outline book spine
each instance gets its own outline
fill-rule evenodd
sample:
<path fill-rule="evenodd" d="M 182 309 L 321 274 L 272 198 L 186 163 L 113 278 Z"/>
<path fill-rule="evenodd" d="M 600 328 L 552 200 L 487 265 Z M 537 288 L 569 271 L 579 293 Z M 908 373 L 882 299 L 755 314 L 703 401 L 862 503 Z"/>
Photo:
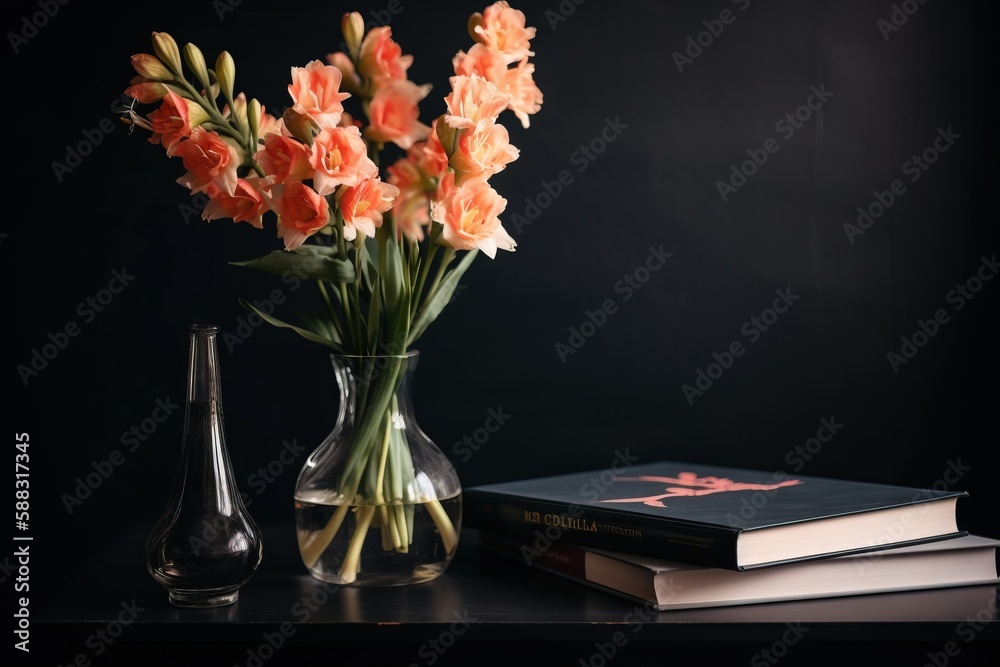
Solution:
<path fill-rule="evenodd" d="M 530 550 L 519 538 L 507 533 L 483 533 L 480 537 L 480 545 L 485 549 L 501 557 L 527 565 L 532 568 L 552 574 L 574 582 L 580 583 L 619 597 L 653 606 L 656 610 L 660 608 L 657 600 L 637 597 L 618 589 L 602 585 L 587 576 L 587 550 L 566 544 L 552 544 L 549 549 L 535 557 L 528 554 Z"/>
<path fill-rule="evenodd" d="M 569 506 L 543 501 L 468 492 L 463 497 L 463 524 L 473 528 L 510 532 L 529 537 L 526 547 L 544 553 L 553 542 L 619 551 L 705 566 L 738 570 L 736 542 L 739 532 L 659 519 L 647 519 L 624 513 L 597 510 L 590 507 Z"/>
<path fill-rule="evenodd" d="M 587 551 L 578 547 L 562 544 L 554 544 L 547 550 L 536 555 L 530 547 L 526 549 L 522 540 L 509 534 L 487 533 L 480 536 L 480 542 L 483 547 L 517 562 L 518 561 L 531 567 L 538 567 L 575 580 L 587 581 L 586 570 Z"/>

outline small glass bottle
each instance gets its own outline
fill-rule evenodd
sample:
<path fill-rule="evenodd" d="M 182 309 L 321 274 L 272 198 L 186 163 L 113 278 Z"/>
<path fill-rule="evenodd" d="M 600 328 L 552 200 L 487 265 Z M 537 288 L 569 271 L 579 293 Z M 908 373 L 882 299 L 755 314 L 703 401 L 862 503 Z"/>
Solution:
<path fill-rule="evenodd" d="M 166 588 L 172 604 L 188 607 L 215 607 L 235 603 L 240 588 L 253 575 L 262 558 L 261 534 L 242 502 L 225 444 L 217 340 L 219 327 L 212 325 L 191 325 L 190 330 L 186 407 L 181 459 L 168 505 L 149 535 L 146 545 L 147 568 L 154 579 Z"/>

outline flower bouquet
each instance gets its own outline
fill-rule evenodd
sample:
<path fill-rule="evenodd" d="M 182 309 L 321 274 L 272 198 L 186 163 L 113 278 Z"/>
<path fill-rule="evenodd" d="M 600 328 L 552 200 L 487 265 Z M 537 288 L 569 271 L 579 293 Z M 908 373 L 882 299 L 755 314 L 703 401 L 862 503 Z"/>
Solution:
<path fill-rule="evenodd" d="M 297 494 L 300 552 L 314 576 L 345 584 L 357 580 L 371 533 L 386 554 L 411 554 L 422 514 L 435 529 L 440 562 L 450 560 L 457 543 L 456 513 L 443 509 L 442 487 L 420 469 L 407 432 L 407 407 L 400 391 L 415 353 L 412 346 L 449 303 L 459 281 L 480 251 L 494 259 L 497 250 L 514 251 L 515 243 L 498 219 L 507 204 L 488 180 L 520 155 L 497 118 L 509 109 L 526 129 L 531 115 L 539 111 L 543 97 L 533 80 L 530 44 L 536 30 L 525 26 L 524 14 L 499 1 L 469 18 L 472 47 L 456 54 L 444 112 L 428 125 L 420 122 L 418 105 L 431 90 L 406 78 L 412 60 L 392 38 L 389 26 L 367 30 L 358 12 L 344 15 L 341 25 L 347 50 L 291 69 L 290 104 L 280 116 L 270 115 L 259 101 L 236 92 L 234 59 L 224 51 L 210 70 L 202 52 L 192 43 L 182 49 L 166 33 L 153 33 L 154 53 L 131 57 L 137 75 L 126 92 L 140 103 L 160 105 L 145 117 L 130 108 L 124 121 L 150 132 L 150 142 L 164 146 L 169 157 L 181 158 L 186 172 L 177 181 L 192 192 L 209 197 L 202 216 L 207 221 L 225 218 L 263 228 L 266 214 L 276 213 L 276 231 L 285 248 L 236 265 L 316 283 L 321 311 L 302 315 L 296 325 L 240 302 L 272 325 L 287 328 L 332 351 L 341 385 L 341 417 L 333 435 L 310 458 L 300 477 Z M 380 156 L 390 143 L 406 153 L 380 174 Z M 301 517 L 317 506 L 327 511 L 306 521 Z M 354 116 L 343 108 L 349 98 Z"/>

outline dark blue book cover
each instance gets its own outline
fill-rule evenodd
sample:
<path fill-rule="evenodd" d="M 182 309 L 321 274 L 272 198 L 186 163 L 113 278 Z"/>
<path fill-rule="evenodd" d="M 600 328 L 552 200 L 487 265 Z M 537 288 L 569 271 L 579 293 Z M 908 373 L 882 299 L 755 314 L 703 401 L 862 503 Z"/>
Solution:
<path fill-rule="evenodd" d="M 968 494 L 960 491 L 940 491 L 676 462 L 627 465 L 623 459 L 608 469 L 486 485 L 466 489 L 464 496 L 464 524 L 475 528 L 513 532 L 535 537 L 534 549 L 542 550 L 551 542 L 566 542 L 716 567 L 743 570 L 814 558 L 864 552 L 962 535 L 956 524 L 955 500 Z"/>

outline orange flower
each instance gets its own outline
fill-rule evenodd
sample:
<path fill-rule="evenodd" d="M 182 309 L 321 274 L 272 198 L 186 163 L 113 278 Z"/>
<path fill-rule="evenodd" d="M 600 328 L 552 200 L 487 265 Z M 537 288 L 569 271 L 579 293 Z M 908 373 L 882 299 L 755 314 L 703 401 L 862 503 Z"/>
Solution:
<path fill-rule="evenodd" d="M 160 83 L 154 82 L 142 76 L 136 76 L 130 82 L 131 85 L 125 90 L 125 94 L 136 99 L 141 103 L 146 104 L 151 104 L 159 101 L 163 99 L 167 92 L 167 88 Z"/>
<path fill-rule="evenodd" d="M 239 148 L 224 139 L 216 132 L 210 132 L 198 126 L 192 132 L 190 138 L 174 142 L 168 151 L 169 156 L 180 156 L 188 172 L 176 182 L 190 189 L 192 193 L 205 192 L 213 185 L 226 194 L 233 196 L 238 179 L 237 168 L 242 162 Z"/>
<path fill-rule="evenodd" d="M 425 173 L 416 163 L 413 149 L 408 157 L 399 159 L 396 163 L 388 168 L 389 183 L 399 188 L 399 194 L 392 209 L 397 228 L 405 236 L 417 242 L 424 240 L 423 228 L 431 223 L 429 194 L 436 189 Z"/>
<path fill-rule="evenodd" d="M 162 143 L 169 153 L 173 145 L 182 138 L 190 137 L 195 129 L 210 118 L 201 106 L 190 101 L 168 90 L 159 108 L 152 112 L 149 116 L 153 131 L 149 141 L 155 144 Z"/>
<path fill-rule="evenodd" d="M 272 115 L 265 112 L 263 105 L 261 108 L 261 117 L 258 130 L 258 137 L 263 138 L 272 133 L 283 135 L 283 122 L 281 118 L 276 118 Z"/>
<path fill-rule="evenodd" d="M 529 63 L 525 58 L 517 66 L 506 71 L 502 80 L 498 85 L 500 91 L 507 94 L 510 99 L 507 109 L 512 110 L 525 128 L 530 127 L 530 120 L 528 116 L 540 112 L 543 99 L 543 94 L 533 80 L 534 64 Z"/>
<path fill-rule="evenodd" d="M 405 150 L 409 148 L 416 141 L 427 138 L 431 127 L 419 122 L 419 111 L 418 104 L 430 91 L 430 85 L 418 86 L 409 80 L 398 80 L 386 84 L 377 91 L 370 104 L 369 111 L 370 124 L 365 134 L 370 139 L 381 142 L 393 142 Z"/>
<path fill-rule="evenodd" d="M 327 225 L 330 219 L 330 211 L 328 201 L 308 186 L 299 181 L 287 181 L 262 192 L 265 201 L 278 215 L 277 229 L 279 238 L 284 240 L 286 250 L 293 250 L 301 245 L 307 238 Z"/>
<path fill-rule="evenodd" d="M 330 195 L 339 185 L 356 186 L 363 178 L 368 178 L 377 173 L 377 167 L 367 154 L 367 147 L 357 128 L 353 126 L 345 128 L 323 129 L 314 141 L 310 163 L 315 188 L 320 195 Z"/>
<path fill-rule="evenodd" d="M 202 219 L 209 221 L 224 218 L 230 218 L 235 222 L 246 221 L 258 229 L 262 228 L 262 216 L 268 207 L 261 193 L 256 187 L 259 183 L 258 177 L 248 175 L 247 179 L 238 179 L 233 195 L 229 195 L 214 185 L 210 185 L 207 191 L 210 200 L 202 214 Z"/>
<path fill-rule="evenodd" d="M 255 159 L 260 163 L 271 183 L 278 183 L 288 180 L 306 180 L 312 176 L 313 169 L 310 163 L 310 155 L 308 147 L 293 138 L 271 133 L 264 138 L 264 149 L 255 154 Z"/>
<path fill-rule="evenodd" d="M 501 197 L 481 178 L 456 186 L 454 173 L 449 173 L 441 180 L 435 202 L 432 207 L 431 218 L 443 225 L 441 241 L 449 247 L 460 250 L 480 249 L 492 259 L 498 248 L 514 252 L 516 244 L 503 228 L 498 217 L 506 207 L 507 201 Z"/>
<path fill-rule="evenodd" d="M 534 54 L 530 49 L 530 40 L 535 37 L 536 31 L 535 27 L 525 27 L 525 15 L 520 11 L 511 8 L 507 2 L 501 1 L 493 4 L 483 12 L 482 20 L 475 28 L 476 39 L 489 48 L 502 54 L 507 64 L 516 62 Z"/>
<path fill-rule="evenodd" d="M 519 150 L 509 143 L 509 134 L 504 126 L 490 121 L 483 121 L 473 130 L 467 130 L 460 135 L 457 149 L 451 158 L 451 166 L 457 171 L 456 182 L 460 184 L 468 179 L 483 175 L 487 177 L 505 169 L 506 165 L 519 157 Z"/>
<path fill-rule="evenodd" d="M 360 75 L 371 78 L 377 88 L 391 81 L 406 79 L 406 71 L 411 65 L 414 57 L 410 55 L 403 56 L 400 45 L 391 39 L 391 29 L 388 25 L 371 29 L 362 42 L 358 62 L 358 68 Z"/>
<path fill-rule="evenodd" d="M 336 127 L 343 111 L 342 101 L 351 96 L 347 93 L 342 93 L 338 90 L 342 80 L 341 71 L 335 67 L 323 64 L 316 59 L 303 68 L 291 67 L 292 83 L 288 89 L 294 103 L 293 111 L 308 116 L 314 120 L 319 127 Z"/>
<path fill-rule="evenodd" d="M 479 75 L 496 85 L 499 91 L 509 96 L 507 108 L 513 111 L 526 129 L 531 124 L 528 116 L 540 112 L 543 96 L 533 79 L 535 67 L 525 58 L 514 67 L 509 69 L 503 57 L 499 52 L 491 50 L 482 44 L 475 44 L 468 53 L 459 52 L 453 60 L 456 75 L 465 76 Z"/>
<path fill-rule="evenodd" d="M 416 143 L 408 150 L 408 155 L 421 171 L 431 178 L 441 178 L 449 168 L 449 158 L 437 134 L 436 129 L 439 119 L 435 119 L 432 123 L 430 132 L 426 141 Z"/>
<path fill-rule="evenodd" d="M 356 71 L 352 60 L 346 53 L 340 52 L 327 54 L 327 60 L 328 64 L 337 68 L 342 74 L 341 88 L 349 93 L 356 94 L 362 91 L 362 83 L 360 77 Z"/>
<path fill-rule="evenodd" d="M 353 187 L 341 189 L 337 196 L 344 220 L 344 239 L 351 242 L 356 238 L 358 229 L 366 236 L 371 238 L 375 237 L 375 230 L 382 225 L 384 212 L 392 208 L 395 199 L 399 194 L 399 188 L 390 184 L 381 182 L 376 174 Z"/>
<path fill-rule="evenodd" d="M 470 76 L 459 75 L 451 78 L 452 92 L 445 99 L 448 111 L 444 118 L 445 122 L 449 127 L 459 129 L 473 129 L 482 120 L 494 120 L 509 104 L 509 96 L 499 91 L 496 85 L 476 73 Z"/>
<path fill-rule="evenodd" d="M 499 87 L 507 71 L 507 63 L 502 54 L 487 47 L 483 44 L 477 43 L 466 53 L 460 50 L 453 59 L 453 65 L 456 75 L 463 76 L 469 76 L 477 74 L 492 82 Z"/>

